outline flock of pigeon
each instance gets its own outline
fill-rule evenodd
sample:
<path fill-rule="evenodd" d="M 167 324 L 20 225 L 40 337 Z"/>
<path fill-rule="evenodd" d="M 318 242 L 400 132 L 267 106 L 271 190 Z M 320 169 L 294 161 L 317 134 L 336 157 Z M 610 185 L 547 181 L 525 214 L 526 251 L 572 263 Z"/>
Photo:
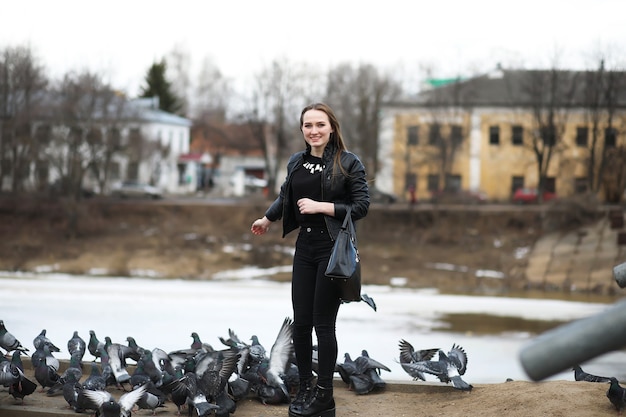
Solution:
<path fill-rule="evenodd" d="M 159 348 L 147 349 L 139 346 L 133 337 L 127 337 L 126 344 L 115 343 L 107 335 L 102 342 L 91 329 L 87 343 L 76 330 L 66 344 L 70 358 L 67 369 L 61 373 L 59 360 L 53 354 L 61 351 L 46 335 L 45 329 L 33 339 L 34 352 L 30 355 L 36 383 L 25 376 L 22 358 L 29 350 L 6 329 L 4 322 L 0 319 L 0 345 L 7 353 L 0 356 L 0 384 L 8 388 L 10 395 L 24 402 L 24 398 L 36 391 L 38 383 L 48 396 L 62 395 L 71 409 L 78 413 L 95 412 L 96 416 L 115 417 L 128 417 L 136 409 L 151 410 L 153 414 L 169 400 L 176 405 L 178 416 L 186 406 L 188 415 L 226 417 L 235 412 L 238 400 L 255 395 L 264 404 L 288 403 L 299 384 L 292 339 L 292 320 L 286 317 L 269 352 L 253 334 L 250 344 L 242 342 L 230 328 L 227 338 L 219 337 L 224 349 L 216 349 L 201 340 L 197 333 L 191 333 L 192 342 L 189 348 L 166 352 Z M 407 340 L 399 341 L 399 362 L 404 371 L 415 380 L 426 381 L 426 373 L 456 389 L 469 392 L 474 387 L 461 378 L 466 373 L 468 358 L 464 349 L 455 343 L 447 353 L 438 348 L 416 350 Z M 391 371 L 388 367 L 369 356 L 367 350 L 354 359 L 346 352 L 343 363 L 337 363 L 335 370 L 351 390 L 360 396 L 386 387 L 380 371 Z M 617 379 L 586 374 L 579 366 L 574 366 L 574 380 L 611 383 L 606 395 L 619 412 L 626 407 L 626 390 L 620 386 Z M 93 356 L 89 372 L 84 369 L 87 363 L 82 361 L 87 352 Z M 110 392 L 113 387 L 124 390 L 118 400 Z M 313 369 L 317 371 L 317 356 L 314 350 Z"/>
<path fill-rule="evenodd" d="M 582 370 L 582 369 L 578 364 L 573 367 L 575 381 L 580 381 L 606 383 L 610 384 L 607 390 L 606 395 L 611 403 L 619 413 L 626 407 L 626 388 L 620 386 L 619 381 L 614 377 L 607 377 L 590 374 Z"/>

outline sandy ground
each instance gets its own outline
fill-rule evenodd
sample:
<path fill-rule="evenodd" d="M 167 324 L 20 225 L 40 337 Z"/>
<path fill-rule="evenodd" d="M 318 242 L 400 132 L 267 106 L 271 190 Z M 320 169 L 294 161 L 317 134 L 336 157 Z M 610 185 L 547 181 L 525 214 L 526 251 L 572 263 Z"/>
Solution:
<path fill-rule="evenodd" d="M 341 379 L 335 381 L 335 396 L 337 407 L 337 416 L 377 417 L 382 416 L 420 416 L 424 417 L 435 416 L 461 417 L 472 416 L 496 416 L 505 415 L 510 417 L 545 416 L 612 416 L 618 413 L 606 397 L 608 384 L 570 381 L 557 381 L 541 382 L 515 381 L 493 384 L 475 385 L 471 392 L 458 391 L 450 386 L 438 383 L 410 382 L 397 383 L 389 380 L 385 390 L 364 395 L 358 395 L 348 389 Z M 24 399 L 24 404 L 10 396 L 5 387 L 0 392 L 0 417 L 39 416 L 71 416 L 77 414 L 68 408 L 62 395 L 50 397 L 38 390 Z M 234 417 L 266 417 L 287 415 L 287 405 L 264 405 L 254 397 L 238 401 Z M 156 416 L 176 415 L 176 407 L 169 401 L 165 407 L 157 409 Z M 151 410 L 137 410 L 133 416 L 151 415 Z M 119 390 L 112 389 L 113 396 L 118 398 L 123 393 Z M 188 415 L 185 409 L 181 415 Z"/>

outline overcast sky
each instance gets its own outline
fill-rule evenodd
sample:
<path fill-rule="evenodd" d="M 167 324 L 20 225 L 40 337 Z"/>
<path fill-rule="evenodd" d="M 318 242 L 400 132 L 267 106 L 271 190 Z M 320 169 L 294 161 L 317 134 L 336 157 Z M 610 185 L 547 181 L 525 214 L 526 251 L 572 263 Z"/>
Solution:
<path fill-rule="evenodd" d="M 136 95 L 149 66 L 176 48 L 188 52 L 196 69 L 204 59 L 211 59 L 224 75 L 233 79 L 245 79 L 276 58 L 309 63 L 323 69 L 343 62 L 370 63 L 383 69 L 416 70 L 420 65 L 434 68 L 441 77 L 489 70 L 499 62 L 507 66 L 548 67 L 558 53 L 560 67 L 579 68 L 591 65 L 593 54 L 600 50 L 608 53 L 617 61 L 626 54 L 626 0 L 527 0 L 523 2 L 447 0 L 430 1 L 398 0 L 325 0 L 309 1 L 285 0 L 178 0 L 111 0 L 107 1 L 63 0 L 0 1 L 0 47 L 28 45 L 55 77 L 69 70 L 85 68 L 102 73 L 118 88 Z"/>

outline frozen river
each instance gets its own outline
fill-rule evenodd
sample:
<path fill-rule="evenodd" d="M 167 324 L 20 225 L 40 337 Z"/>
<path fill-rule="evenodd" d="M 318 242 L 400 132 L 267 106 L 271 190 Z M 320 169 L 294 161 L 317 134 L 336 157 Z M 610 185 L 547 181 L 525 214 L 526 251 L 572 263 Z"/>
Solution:
<path fill-rule="evenodd" d="M 284 318 L 291 315 L 290 284 L 252 278 L 244 273 L 233 279 L 206 281 L 168 280 L 0 272 L 0 319 L 4 320 L 7 329 L 33 352 L 32 340 L 44 328 L 51 340 L 64 351 L 55 356 L 67 359 L 66 344 L 75 329 L 86 342 L 92 329 L 101 341 L 108 335 L 115 342 L 126 343 L 126 336 L 133 336 L 140 346 L 151 349 L 157 347 L 167 351 L 188 348 L 192 341 L 191 332 L 197 332 L 202 340 L 217 349 L 225 348 L 219 340 L 219 336 L 227 337 L 230 328 L 244 341 L 255 335 L 269 350 Z M 446 329 L 448 315 L 469 315 L 473 317 L 502 317 L 536 321 L 567 321 L 591 316 L 606 309 L 609 305 L 583 302 L 476 296 L 443 295 L 434 290 L 415 290 L 385 286 L 365 286 L 362 290 L 375 300 L 379 310 L 375 311 L 364 303 L 353 303 L 342 306 L 338 317 L 339 362 L 343 362 L 343 355 L 347 352 L 354 358 L 365 348 L 374 359 L 388 366 L 392 372 L 382 372 L 383 380 L 411 380 L 398 363 L 398 341 L 405 338 L 417 349 L 439 347 L 447 352 L 455 342 L 466 350 L 469 360 L 465 380 L 470 383 L 497 383 L 508 379 L 529 380 L 519 362 L 518 351 L 536 335 L 518 328 L 490 332 L 473 330 L 482 323 L 468 321 L 463 328 Z M 585 370 L 596 374 L 623 377 L 625 373 L 626 352 L 618 351 L 598 357 L 582 365 Z M 549 378 L 573 380 L 573 372 L 567 371 Z M 87 352 L 85 360 L 94 359 Z"/>

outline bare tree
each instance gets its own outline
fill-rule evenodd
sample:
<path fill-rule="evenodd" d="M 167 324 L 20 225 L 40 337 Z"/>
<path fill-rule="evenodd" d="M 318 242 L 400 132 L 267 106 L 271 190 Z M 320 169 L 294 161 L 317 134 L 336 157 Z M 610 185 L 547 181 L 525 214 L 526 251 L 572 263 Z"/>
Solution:
<path fill-rule="evenodd" d="M 362 159 L 370 174 L 375 177 L 378 167 L 377 154 L 379 130 L 379 113 L 383 102 L 395 100 L 401 95 L 401 86 L 389 76 L 382 74 L 372 64 L 362 64 L 356 67 L 345 63 L 332 68 L 328 73 L 326 100 L 336 112 L 341 122 L 343 132 L 349 142 L 349 148 L 358 154 Z"/>
<path fill-rule="evenodd" d="M 626 91 L 626 78 L 622 71 L 607 69 L 602 57 L 597 70 L 585 72 L 583 104 L 586 121 L 591 127 L 590 132 L 590 141 L 588 145 L 589 155 L 587 159 L 587 172 L 588 190 L 598 193 L 606 181 L 605 171 L 609 163 L 614 166 L 615 158 L 620 153 L 611 153 L 611 161 L 608 161 L 609 156 L 616 144 L 607 142 L 612 135 L 615 140 L 622 129 L 624 121 L 618 117 L 619 113 L 620 100 Z"/>
<path fill-rule="evenodd" d="M 248 108 L 242 115 L 242 119 L 248 123 L 252 134 L 263 150 L 268 179 L 268 190 L 274 190 L 281 161 L 297 148 L 299 143 L 293 140 L 298 130 L 298 118 L 301 108 L 310 102 L 316 91 L 313 86 L 319 85 L 314 82 L 319 79 L 318 75 L 310 71 L 309 67 L 304 64 L 297 64 L 284 59 L 273 61 L 270 65 L 261 70 L 256 76 Z"/>
<path fill-rule="evenodd" d="M 88 169 L 92 170 L 101 185 L 105 184 L 108 170 L 114 153 L 120 151 L 120 144 L 118 140 L 119 121 L 122 117 L 124 99 L 116 95 L 115 91 L 103 82 L 99 75 L 88 72 L 77 73 L 69 72 L 58 82 L 50 96 L 50 119 L 52 126 L 50 130 L 50 144 L 43 151 L 59 179 L 63 193 L 75 199 L 80 199 L 84 177 Z"/>
<path fill-rule="evenodd" d="M 460 150 L 463 146 L 467 146 L 467 141 L 463 139 L 469 136 L 470 120 L 468 116 L 471 112 L 472 100 L 476 94 L 473 84 L 462 82 L 459 78 L 441 88 L 434 88 L 425 94 L 425 105 L 429 110 L 429 130 L 427 134 L 427 146 L 421 149 L 420 161 L 429 165 L 434 165 L 438 167 L 439 183 L 446 189 L 460 189 L 460 184 L 456 183 L 454 173 L 454 163 Z"/>
<path fill-rule="evenodd" d="M 531 135 L 524 139 L 526 144 L 532 151 L 535 157 L 538 182 L 538 195 L 540 200 L 548 185 L 547 180 L 553 156 L 567 149 L 567 144 L 563 139 L 569 116 L 575 101 L 576 87 L 579 80 L 580 73 L 560 70 L 555 67 L 550 70 L 525 71 L 520 91 L 527 97 L 527 105 L 532 113 L 531 124 Z"/>
<path fill-rule="evenodd" d="M 230 107 L 229 100 L 233 93 L 231 83 L 214 64 L 211 60 L 205 59 L 200 70 L 198 77 L 194 95 L 195 101 L 192 102 L 192 109 L 191 114 L 194 119 L 205 122 L 224 122 L 227 116 Z"/>
<path fill-rule="evenodd" d="M 0 190 L 6 177 L 11 179 L 11 191 L 15 193 L 23 190 L 29 178 L 34 155 L 37 151 L 38 143 L 34 134 L 35 126 L 34 122 L 38 118 L 41 111 L 41 103 L 48 81 L 44 74 L 43 68 L 29 48 L 13 47 L 0 51 Z"/>

